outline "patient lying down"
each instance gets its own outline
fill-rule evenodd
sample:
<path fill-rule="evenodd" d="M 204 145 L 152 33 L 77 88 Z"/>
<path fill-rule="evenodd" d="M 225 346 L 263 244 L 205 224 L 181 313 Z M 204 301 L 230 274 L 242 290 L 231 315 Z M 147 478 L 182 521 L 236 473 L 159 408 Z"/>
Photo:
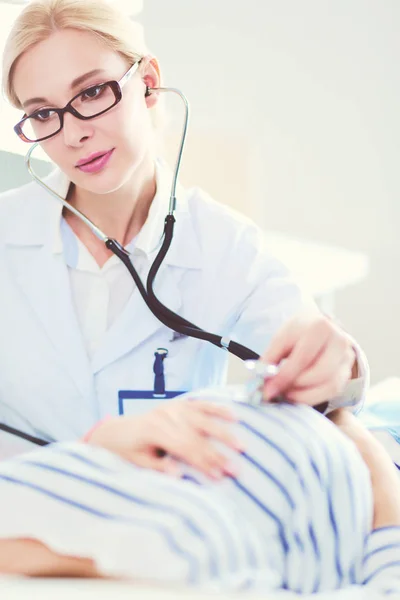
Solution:
<path fill-rule="evenodd" d="M 367 586 L 386 594 L 400 594 L 400 487 L 395 469 L 385 451 L 351 415 L 343 411 L 335 414 L 336 426 L 308 407 L 269 404 L 261 409 L 223 399 L 220 404 L 184 399 L 167 403 L 143 416 L 112 419 L 97 427 L 88 443 L 59 444 L 0 463 L 0 572 L 38 576 L 72 576 L 121 578 L 144 582 L 182 584 L 220 590 L 254 590 L 261 592 L 282 588 L 301 593 L 333 590 L 353 585 Z"/>

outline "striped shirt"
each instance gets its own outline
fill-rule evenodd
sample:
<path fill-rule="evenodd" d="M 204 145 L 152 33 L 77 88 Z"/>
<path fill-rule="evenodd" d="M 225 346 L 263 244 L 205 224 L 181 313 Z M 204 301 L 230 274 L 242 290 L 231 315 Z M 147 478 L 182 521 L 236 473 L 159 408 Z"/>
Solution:
<path fill-rule="evenodd" d="M 368 471 L 352 444 L 329 421 L 306 406 L 268 405 L 260 409 L 234 402 L 239 421 L 231 427 L 246 449 L 242 454 L 223 449 L 238 466 L 239 477 L 213 482 L 193 469 L 183 466 L 184 473 L 181 479 L 141 469 L 102 449 L 78 443 L 59 444 L 0 463 L 0 538 L 21 537 L 38 539 L 59 553 L 93 558 L 100 573 L 116 577 L 128 577 L 138 581 L 183 584 L 224 591 L 253 590 L 262 593 L 277 589 L 306 593 L 335 590 L 352 586 L 366 586 L 387 595 L 400 593 L 400 528 L 395 527 L 371 532 L 373 503 Z"/>

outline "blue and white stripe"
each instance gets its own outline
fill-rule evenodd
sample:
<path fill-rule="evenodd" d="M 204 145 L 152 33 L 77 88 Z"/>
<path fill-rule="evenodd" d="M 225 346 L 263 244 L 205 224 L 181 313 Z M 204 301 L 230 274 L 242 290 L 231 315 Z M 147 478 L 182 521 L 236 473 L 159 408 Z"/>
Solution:
<path fill-rule="evenodd" d="M 392 596 L 397 599 L 400 595 L 400 527 L 390 527 L 377 530 L 372 533 L 368 540 L 364 560 L 364 584 L 388 596 Z"/>
<path fill-rule="evenodd" d="M 368 472 L 351 443 L 327 420 L 308 408 L 273 404 L 261 409 L 234 403 L 240 421 L 232 426 L 246 450 L 240 455 L 223 448 L 237 465 L 240 476 L 214 482 L 189 467 L 184 467 L 184 477 L 178 480 L 165 475 L 140 469 L 99 448 L 81 444 L 59 444 L 0 464 L 0 537 L 34 537 L 60 553 L 93 558 L 101 572 L 107 575 L 129 577 L 136 580 L 186 584 L 226 590 L 251 589 L 261 591 L 283 588 L 300 593 L 327 591 L 365 583 L 386 593 L 400 590 L 400 528 L 369 533 L 373 507 Z"/>

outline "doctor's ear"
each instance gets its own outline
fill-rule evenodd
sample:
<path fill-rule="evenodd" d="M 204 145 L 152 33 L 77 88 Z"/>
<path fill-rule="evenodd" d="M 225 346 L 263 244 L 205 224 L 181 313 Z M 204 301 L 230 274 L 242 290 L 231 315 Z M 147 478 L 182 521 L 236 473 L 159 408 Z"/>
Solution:
<path fill-rule="evenodd" d="M 143 81 L 146 87 L 144 95 L 147 107 L 150 108 L 154 106 L 157 102 L 158 98 L 158 93 L 149 91 L 149 89 L 154 88 L 160 87 L 160 71 L 158 63 L 156 59 L 149 56 L 147 56 L 141 61 L 140 69 L 142 76 Z"/>

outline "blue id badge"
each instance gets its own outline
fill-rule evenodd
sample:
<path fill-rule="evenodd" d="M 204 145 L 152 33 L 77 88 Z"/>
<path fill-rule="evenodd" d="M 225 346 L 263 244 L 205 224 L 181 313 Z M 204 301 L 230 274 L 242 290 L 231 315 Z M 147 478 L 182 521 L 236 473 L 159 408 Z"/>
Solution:
<path fill-rule="evenodd" d="M 162 402 L 176 397 L 187 392 L 185 391 L 165 391 L 164 361 L 168 354 L 168 350 L 164 348 L 158 348 L 154 354 L 155 358 L 153 367 L 154 377 L 154 390 L 120 390 L 118 394 L 118 401 L 119 415 L 138 415 L 143 414 L 157 407 Z"/>

